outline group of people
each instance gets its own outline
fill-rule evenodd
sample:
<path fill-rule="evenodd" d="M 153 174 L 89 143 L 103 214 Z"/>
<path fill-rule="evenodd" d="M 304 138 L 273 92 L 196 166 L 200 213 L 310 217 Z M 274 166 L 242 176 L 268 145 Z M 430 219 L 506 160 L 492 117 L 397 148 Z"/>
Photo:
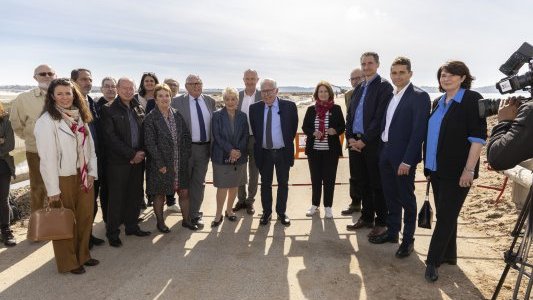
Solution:
<path fill-rule="evenodd" d="M 153 205 L 157 229 L 164 234 L 170 232 L 163 215 L 164 207 L 183 214 L 182 227 L 194 230 L 205 226 L 201 209 L 209 160 L 213 168 L 213 184 L 216 188 L 216 214 L 210 225 L 217 228 L 224 220 L 237 221 L 236 212 L 244 209 L 250 216 L 255 213 L 254 203 L 260 174 L 262 214 L 259 225 L 269 224 L 273 213 L 272 183 L 275 170 L 278 183 L 275 210 L 279 223 L 288 226 L 291 221 L 286 212 L 290 169 L 294 163 L 294 141 L 298 127 L 298 115 L 295 103 L 278 97 L 277 81 L 263 78 L 258 89 L 259 76 L 254 69 L 245 70 L 243 78 L 245 88 L 241 91 L 228 87 L 222 91 L 224 107 L 216 111 L 214 99 L 203 93 L 203 83 L 199 75 L 189 75 L 185 82 L 186 93 L 179 95 L 179 83 L 169 78 L 161 84 L 154 73 L 143 73 L 138 90 L 131 78 L 104 78 L 101 85 L 102 97 L 97 100 L 91 98 L 92 74 L 88 69 L 74 69 L 69 78 L 57 78 L 54 70 L 49 65 L 39 65 L 33 75 L 40 86 L 18 96 L 12 103 L 10 116 L 0 108 L 0 185 L 4 187 L 15 172 L 10 152 L 14 146 L 13 132 L 25 141 L 30 181 L 32 211 L 42 208 L 45 201 L 72 209 L 77 217 L 74 239 L 53 242 L 58 272 L 85 273 L 84 266 L 95 266 L 99 261 L 91 257 L 89 249 L 105 242 L 91 234 L 99 197 L 109 245 L 121 247 L 120 226 L 124 225 L 126 235 L 147 236 L 152 233 L 139 228 L 140 211 L 147 205 Z M 482 96 L 470 90 L 473 78 L 465 64 L 459 61 L 449 61 L 438 69 L 439 89 L 445 94 L 431 102 L 428 94 L 409 81 L 413 75 L 409 58 L 399 57 L 391 63 L 390 74 L 393 85 L 377 73 L 380 63 L 378 53 L 366 52 L 360 58 L 361 68 L 353 71 L 349 79 L 354 89 L 345 94 L 347 115 L 334 100 L 335 94 L 330 83 L 321 80 L 316 86 L 313 95 L 314 104 L 308 107 L 301 127 L 307 138 L 305 152 L 307 156 L 312 185 L 311 205 L 305 214 L 310 217 L 318 213 L 322 197 L 326 218 L 333 218 L 332 208 L 337 168 L 342 151 L 340 136 L 345 134 L 349 156 L 351 201 L 343 216 L 361 210 L 360 220 L 347 226 L 348 230 L 373 229 L 367 234 L 370 244 L 398 243 L 403 210 L 403 239 L 395 255 L 400 258 L 409 256 L 413 250 L 417 207 L 414 192 L 414 181 L 417 164 L 424 158 L 424 171 L 433 188 L 437 213 L 437 222 L 428 253 L 426 279 L 437 281 L 440 263 L 457 264 L 456 244 L 457 218 L 473 180 L 478 176 L 480 151 L 486 140 L 486 120 L 479 117 L 477 102 Z M 6 218 L 7 195 L 0 194 L 0 216 L 3 242 L 10 246 L 16 243 L 9 228 L 9 214 Z M 178 193 L 179 206 L 173 196 Z"/>

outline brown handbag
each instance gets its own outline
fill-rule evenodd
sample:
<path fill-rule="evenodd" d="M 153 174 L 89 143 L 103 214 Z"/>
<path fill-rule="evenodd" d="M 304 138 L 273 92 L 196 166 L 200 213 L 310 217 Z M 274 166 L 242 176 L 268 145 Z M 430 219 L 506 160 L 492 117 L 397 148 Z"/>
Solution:
<path fill-rule="evenodd" d="M 62 201 L 59 200 L 61 206 L 57 208 L 50 207 L 48 200 L 45 200 L 44 208 L 35 211 L 31 214 L 28 229 L 27 238 L 32 241 L 37 241 L 60 240 L 73 238 L 74 234 L 75 217 L 72 210 L 64 207 Z"/>

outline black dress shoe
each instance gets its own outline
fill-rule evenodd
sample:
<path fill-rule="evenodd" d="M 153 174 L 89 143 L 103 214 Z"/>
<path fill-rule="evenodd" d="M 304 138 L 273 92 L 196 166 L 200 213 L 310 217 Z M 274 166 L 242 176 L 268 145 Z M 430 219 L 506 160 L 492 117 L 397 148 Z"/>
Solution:
<path fill-rule="evenodd" d="M 290 219 L 286 214 L 282 214 L 277 216 L 278 220 L 280 220 L 281 224 L 286 225 L 284 226 L 289 226 L 291 224 Z"/>
<path fill-rule="evenodd" d="M 237 216 L 234 214 L 235 215 L 230 215 L 226 212 L 225 211 L 225 216 L 227 217 L 229 221 L 234 222 L 237 220 Z"/>
<path fill-rule="evenodd" d="M 246 206 L 246 211 L 248 215 L 253 215 L 255 214 L 255 210 L 253 204 L 250 204 Z"/>
<path fill-rule="evenodd" d="M 95 245 L 98 246 L 100 246 L 104 244 L 105 242 L 104 240 L 96 237 L 92 235 L 90 237 L 90 242 Z"/>
<path fill-rule="evenodd" d="M 396 257 L 399 258 L 403 258 L 407 257 L 413 252 L 414 248 L 414 240 L 412 241 L 403 241 L 395 254 Z"/>
<path fill-rule="evenodd" d="M 115 238 L 117 239 L 109 239 L 108 241 L 110 246 L 115 247 L 117 248 L 122 246 L 122 242 L 121 242 L 120 238 Z"/>
<path fill-rule="evenodd" d="M 133 235 L 140 237 L 148 236 L 152 233 L 149 231 L 144 231 L 140 229 L 138 229 L 132 232 L 126 232 L 126 236 Z"/>
<path fill-rule="evenodd" d="M 82 266 L 79 267 L 70 271 L 70 273 L 78 275 L 80 274 L 84 274 L 86 272 L 84 267 Z"/>
<path fill-rule="evenodd" d="M 355 212 L 360 212 L 361 210 L 361 205 L 359 202 L 359 205 L 351 205 L 347 208 L 346 209 L 341 211 L 341 215 L 350 215 L 354 213 Z"/>
<path fill-rule="evenodd" d="M 433 264 L 428 264 L 425 271 L 425 276 L 426 280 L 430 282 L 434 282 L 438 280 L 438 268 Z"/>
<path fill-rule="evenodd" d="M 359 219 L 356 223 L 347 225 L 346 228 L 346 229 L 350 231 L 354 231 L 361 228 L 371 228 L 375 225 L 371 222 L 367 222 L 361 219 Z"/>
<path fill-rule="evenodd" d="M 398 243 L 399 240 L 398 235 L 399 234 L 394 234 L 390 235 L 387 230 L 383 234 L 375 236 L 369 237 L 369 242 L 375 244 L 392 243 Z"/>
<path fill-rule="evenodd" d="M 197 225 L 183 221 L 182 222 L 182 227 L 184 227 L 194 231 L 199 229 L 199 227 Z"/>
<path fill-rule="evenodd" d="M 165 225 L 161 225 L 157 224 L 156 226 L 159 232 L 160 231 L 162 233 L 169 233 L 170 231 L 170 229 Z"/>
<path fill-rule="evenodd" d="M 236 212 L 242 209 L 245 209 L 246 207 L 245 203 L 238 202 L 232 209 L 232 211 Z"/>
<path fill-rule="evenodd" d="M 223 221 L 223 216 L 220 216 L 219 220 L 217 221 L 216 219 L 211 222 L 211 228 L 218 227 Z"/>
<path fill-rule="evenodd" d="M 84 265 L 87 266 L 95 266 L 99 264 L 100 262 L 98 260 L 91 258 L 85 262 Z"/>
<path fill-rule="evenodd" d="M 264 214 L 260 219 L 260 225 L 264 225 L 268 224 L 271 219 L 271 214 L 267 215 Z"/>

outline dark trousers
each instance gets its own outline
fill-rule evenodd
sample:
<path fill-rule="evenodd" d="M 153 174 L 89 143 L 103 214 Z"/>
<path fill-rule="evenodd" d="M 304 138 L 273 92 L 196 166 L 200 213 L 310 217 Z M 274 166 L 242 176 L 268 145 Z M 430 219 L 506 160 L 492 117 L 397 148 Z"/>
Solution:
<path fill-rule="evenodd" d="M 357 170 L 349 163 L 349 170 L 350 174 L 349 183 L 351 203 L 351 206 L 359 205 L 362 201 L 363 190 L 368 183 L 362 175 L 362 173 Z M 349 150 L 349 158 L 351 162 L 352 156 L 356 156 L 360 154 L 358 152 Z"/>
<path fill-rule="evenodd" d="M 144 169 L 142 164 L 129 164 L 125 165 L 108 165 L 107 173 L 108 177 L 109 195 L 108 211 L 106 229 L 106 236 L 111 239 L 115 239 L 119 236 L 120 232 L 119 226 L 124 222 L 126 232 L 131 232 L 135 231 L 139 228 L 137 222 L 140 212 L 138 206 L 142 200 L 144 195 L 143 188 L 143 171 Z"/>
<path fill-rule="evenodd" d="M 308 154 L 308 162 L 311 176 L 312 188 L 312 205 L 319 206 L 322 192 L 322 186 L 324 189 L 324 207 L 331 207 L 333 200 L 337 169 L 339 159 L 338 155 L 335 155 L 332 151 L 326 150 L 321 151 L 313 150 Z"/>
<path fill-rule="evenodd" d="M 442 179 L 435 173 L 431 173 L 431 184 L 433 191 L 436 213 L 436 225 L 431 240 L 426 263 L 439 265 L 443 259 L 457 259 L 457 246 L 456 242 L 457 236 L 457 220 L 463 204 L 469 191 L 470 187 L 459 187 L 459 178 L 455 179 Z"/>
<path fill-rule="evenodd" d="M 8 203 L 8 199 L 10 187 L 11 175 L 11 171 L 9 167 L 6 162 L 2 159 L 0 159 L 0 225 L 10 225 L 10 208 Z"/>
<path fill-rule="evenodd" d="M 98 157 L 98 180 L 94 183 L 95 197 L 95 201 L 94 216 L 96 216 L 98 208 L 96 204 L 96 200 L 99 196 L 100 205 L 102 213 L 103 222 L 107 223 L 107 218 L 108 202 L 109 192 L 107 180 L 107 162 L 103 160 L 101 161 Z"/>
<path fill-rule="evenodd" d="M 259 171 L 261 175 L 261 201 L 263 209 L 263 215 L 268 215 L 272 214 L 272 185 L 274 168 L 275 168 L 278 185 L 276 204 L 276 213 L 279 215 L 284 215 L 286 211 L 286 205 L 288 194 L 288 185 L 290 166 L 285 148 L 277 150 L 269 150 L 263 149 L 263 163 L 262 167 Z"/>
<path fill-rule="evenodd" d="M 361 152 L 350 150 L 349 161 L 351 169 L 358 173 L 356 178 L 361 178 L 362 190 L 362 214 L 361 218 L 366 222 L 375 222 L 375 226 L 386 226 L 386 220 L 387 210 L 382 189 L 378 163 L 379 152 L 378 143 L 370 143 L 364 147 Z"/>
<path fill-rule="evenodd" d="M 414 192 L 414 184 L 416 169 L 416 165 L 411 167 L 408 175 L 397 176 L 399 166 L 391 163 L 386 154 L 387 150 L 386 145 L 382 152 L 380 160 L 380 173 L 384 197 L 386 201 L 386 205 L 388 210 L 387 220 L 387 224 L 389 235 L 396 237 L 401 229 L 402 213 L 403 208 L 403 219 L 404 224 L 403 235 L 403 239 L 405 242 L 413 240 L 416 227 L 417 208 L 416 199 Z"/>

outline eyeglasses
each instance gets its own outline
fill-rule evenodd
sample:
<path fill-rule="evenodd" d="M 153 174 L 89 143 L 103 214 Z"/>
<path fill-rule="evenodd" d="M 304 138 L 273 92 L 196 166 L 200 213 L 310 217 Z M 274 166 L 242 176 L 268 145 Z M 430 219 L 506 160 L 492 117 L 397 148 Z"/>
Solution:
<path fill-rule="evenodd" d="M 39 73 L 36 74 L 43 77 L 47 76 L 52 77 L 56 74 L 53 72 L 41 72 Z"/>
<path fill-rule="evenodd" d="M 357 80 L 357 81 L 363 78 L 361 77 L 352 77 L 348 79 L 351 81 Z"/>
<path fill-rule="evenodd" d="M 203 83 L 201 82 L 195 82 L 193 83 L 186 83 L 187 85 L 191 85 L 196 87 L 197 86 L 202 86 Z"/>
<path fill-rule="evenodd" d="M 275 89 L 263 89 L 262 88 L 261 93 L 268 94 L 273 93 L 277 90 Z"/>
<path fill-rule="evenodd" d="M 103 88 L 108 89 L 116 89 L 116 85 L 104 85 Z"/>

